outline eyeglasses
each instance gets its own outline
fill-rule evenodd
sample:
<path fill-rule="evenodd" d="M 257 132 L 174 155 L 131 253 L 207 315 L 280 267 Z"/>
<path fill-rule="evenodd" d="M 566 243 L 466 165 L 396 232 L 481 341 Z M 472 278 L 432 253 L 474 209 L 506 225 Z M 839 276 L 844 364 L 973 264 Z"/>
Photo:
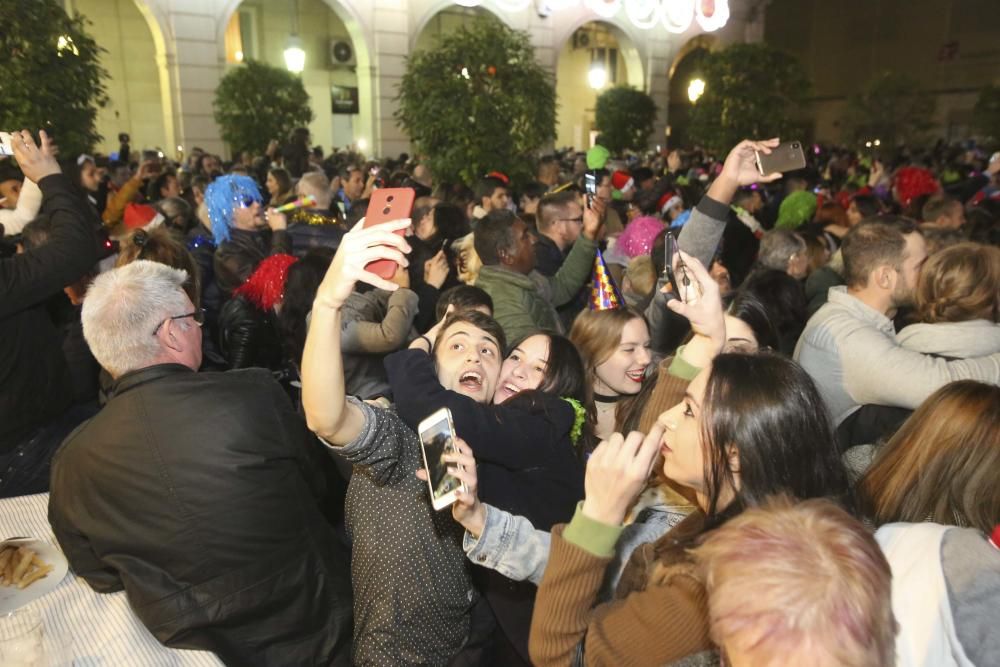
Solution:
<path fill-rule="evenodd" d="M 166 318 L 160 322 L 154 330 L 152 335 L 155 337 L 164 323 L 170 320 L 177 320 L 191 317 L 197 326 L 201 327 L 205 320 L 205 310 L 200 308 L 193 312 Z"/>
<path fill-rule="evenodd" d="M 571 222 L 579 224 L 583 224 L 583 215 L 581 214 L 580 216 L 573 218 L 566 218 L 560 219 L 563 221 Z"/>

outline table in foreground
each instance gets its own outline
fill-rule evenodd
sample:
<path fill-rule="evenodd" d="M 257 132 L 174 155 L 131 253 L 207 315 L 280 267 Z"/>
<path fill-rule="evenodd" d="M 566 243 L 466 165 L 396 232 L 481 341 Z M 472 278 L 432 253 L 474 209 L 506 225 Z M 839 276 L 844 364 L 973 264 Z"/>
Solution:
<path fill-rule="evenodd" d="M 28 604 L 26 608 L 37 610 L 42 616 L 46 631 L 70 641 L 74 667 L 105 667 L 126 665 L 140 667 L 219 667 L 221 662 L 212 652 L 169 649 L 160 644 L 141 623 L 130 608 L 124 592 L 101 594 L 94 592 L 85 581 L 76 577 L 71 570 L 55 590 Z M 45 493 L 0 500 L 0 539 L 17 536 L 31 536 L 59 547 L 47 518 L 49 494 Z"/>

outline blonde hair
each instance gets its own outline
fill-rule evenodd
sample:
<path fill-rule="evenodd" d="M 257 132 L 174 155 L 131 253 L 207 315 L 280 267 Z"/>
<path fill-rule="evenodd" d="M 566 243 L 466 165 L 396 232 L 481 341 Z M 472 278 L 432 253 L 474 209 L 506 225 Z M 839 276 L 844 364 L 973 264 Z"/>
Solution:
<path fill-rule="evenodd" d="M 1000 486 L 997 482 L 997 474 L 1000 469 L 1000 387 L 964 379 L 945 385 L 926 399 L 881 450 L 858 486 L 860 500 L 876 525 L 894 522 L 919 522 L 928 520 L 947 525 L 972 526 L 988 534 L 1000 519 Z"/>
<path fill-rule="evenodd" d="M 625 280 L 628 280 L 631 285 L 631 290 L 635 295 L 646 296 L 650 294 L 656 286 L 657 278 L 653 264 L 652 259 L 649 255 L 643 255 L 634 258 L 629 262 L 625 272 Z"/>
<path fill-rule="evenodd" d="M 455 253 L 458 259 L 459 268 L 456 273 L 459 281 L 467 285 L 474 285 L 477 279 L 483 264 L 473 245 L 473 234 L 471 233 L 452 242 L 452 249 Z"/>
<path fill-rule="evenodd" d="M 919 321 L 928 323 L 965 321 L 977 319 L 986 319 L 997 323 L 1000 312 L 1000 248 L 971 242 L 965 242 L 948 247 L 930 256 L 922 268 L 916 291 L 916 316 Z"/>
<path fill-rule="evenodd" d="M 815 499 L 798 502 L 780 495 L 755 508 L 748 508 L 709 535 L 693 552 L 707 587 L 711 636 L 717 645 L 751 660 L 747 663 L 760 667 L 786 665 L 877 667 L 894 664 L 896 623 L 892 611 L 890 566 L 871 533 L 857 520 L 829 500 Z"/>

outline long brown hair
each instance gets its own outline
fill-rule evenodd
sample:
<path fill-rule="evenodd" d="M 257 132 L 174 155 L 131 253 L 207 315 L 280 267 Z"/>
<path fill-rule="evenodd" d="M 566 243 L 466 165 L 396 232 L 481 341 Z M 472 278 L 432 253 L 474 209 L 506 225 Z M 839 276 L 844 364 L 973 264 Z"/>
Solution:
<path fill-rule="evenodd" d="M 636 319 L 646 322 L 643 314 L 631 307 L 609 310 L 584 310 L 575 319 L 568 337 L 578 350 L 585 366 L 588 382 L 592 385 L 596 377 L 596 368 L 610 358 L 615 352 L 620 344 L 623 331 L 627 324 Z M 637 406 L 647 398 L 644 394 L 640 400 L 640 394 L 627 397 L 620 401 L 615 409 L 616 431 L 620 428 L 626 417 L 637 410 Z M 596 430 L 596 414 L 592 414 L 591 427 Z"/>
<path fill-rule="evenodd" d="M 957 381 L 944 386 L 927 398 L 882 449 L 858 486 L 860 501 L 867 514 L 879 525 L 892 522 L 920 522 L 928 520 L 947 525 L 971 526 L 989 533 L 1000 518 L 1000 387 L 972 381 Z"/>
<path fill-rule="evenodd" d="M 916 319 L 921 322 L 958 322 L 984 318 L 997 323 L 1000 314 L 1000 295 L 997 287 L 1000 283 L 1000 248 L 969 242 L 953 245 L 930 256 L 921 271 L 916 292 Z"/>

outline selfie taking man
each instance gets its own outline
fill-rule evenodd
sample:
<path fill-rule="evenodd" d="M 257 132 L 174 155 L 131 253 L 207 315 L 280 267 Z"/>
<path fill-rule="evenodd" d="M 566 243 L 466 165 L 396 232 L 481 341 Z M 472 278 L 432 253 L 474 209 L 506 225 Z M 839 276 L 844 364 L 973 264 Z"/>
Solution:
<path fill-rule="evenodd" d="M 423 465 L 419 436 L 391 409 L 378 408 L 346 395 L 341 340 L 343 308 L 358 281 L 392 292 L 399 286 L 365 270 L 367 263 L 386 258 L 405 266 L 409 244 L 392 231 L 407 228 L 409 219 L 363 229 L 361 223 L 345 236 L 314 301 L 302 363 L 303 403 L 309 427 L 340 456 L 354 465 L 345 507 L 347 527 L 353 543 L 352 576 L 355 593 L 355 665 L 419 664 L 481 664 L 473 654 L 492 627 L 481 627 L 478 604 L 462 547 L 463 529 L 446 513 L 433 510 L 427 483 L 414 476 Z M 491 400 L 498 380 L 505 340 L 497 322 L 474 310 L 446 318 L 436 337 L 435 366 L 442 386 L 484 403 Z"/>
<path fill-rule="evenodd" d="M 124 591 L 133 610 L 150 632 L 167 647 L 212 650 L 228 665 L 351 665 L 351 590 L 346 551 L 321 511 L 326 486 L 321 473 L 324 453 L 278 383 L 265 368 L 216 373 L 197 373 L 202 357 L 201 315 L 182 288 L 188 274 L 159 263 L 141 260 L 100 275 L 90 287 L 82 311 L 83 333 L 96 359 L 115 381 L 111 398 L 101 411 L 66 439 L 53 462 L 49 522 L 74 572 L 99 593 Z"/>

